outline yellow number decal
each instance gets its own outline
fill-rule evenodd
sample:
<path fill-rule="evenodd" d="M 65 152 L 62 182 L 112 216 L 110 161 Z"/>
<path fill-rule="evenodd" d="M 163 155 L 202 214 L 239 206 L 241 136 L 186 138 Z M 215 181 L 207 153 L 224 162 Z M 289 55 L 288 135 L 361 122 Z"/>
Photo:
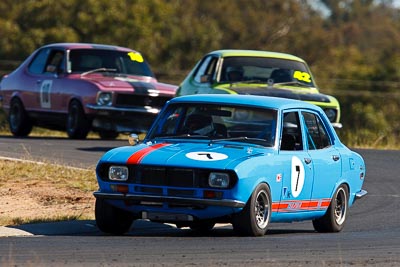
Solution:
<path fill-rule="evenodd" d="M 136 52 L 129 52 L 128 55 L 132 61 L 143 62 L 144 60 L 141 54 Z"/>
<path fill-rule="evenodd" d="M 295 71 L 293 75 L 294 78 L 300 81 L 304 81 L 309 83 L 311 82 L 311 78 L 310 74 L 306 72 L 296 71 Z"/>

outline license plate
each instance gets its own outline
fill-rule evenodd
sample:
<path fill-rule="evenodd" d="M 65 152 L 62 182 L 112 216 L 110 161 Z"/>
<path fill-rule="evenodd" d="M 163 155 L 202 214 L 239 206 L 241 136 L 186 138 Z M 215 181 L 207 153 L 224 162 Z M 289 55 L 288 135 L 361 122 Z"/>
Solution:
<path fill-rule="evenodd" d="M 193 221 L 193 216 L 184 214 L 173 214 L 169 213 L 153 212 L 142 212 L 142 219 L 148 219 L 154 221 Z"/>

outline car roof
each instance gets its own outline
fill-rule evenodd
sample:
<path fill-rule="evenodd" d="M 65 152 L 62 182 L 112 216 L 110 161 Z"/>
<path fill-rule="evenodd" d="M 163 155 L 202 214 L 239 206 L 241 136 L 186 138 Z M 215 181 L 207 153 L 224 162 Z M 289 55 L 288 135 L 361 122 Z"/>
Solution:
<path fill-rule="evenodd" d="M 281 109 L 292 109 L 301 108 L 310 109 L 318 111 L 322 111 L 319 107 L 309 103 L 303 101 L 283 98 L 265 96 L 249 95 L 218 94 L 199 94 L 195 95 L 189 95 L 177 97 L 170 100 L 170 103 L 198 103 L 221 104 L 245 105 L 264 108 Z"/>
<path fill-rule="evenodd" d="M 61 48 L 69 50 L 72 49 L 96 49 L 111 50 L 130 51 L 136 51 L 129 48 L 112 45 L 103 44 L 87 43 L 51 43 L 53 44 L 48 44 L 42 47 L 50 48 L 54 47 L 55 48 Z"/>
<path fill-rule="evenodd" d="M 233 57 L 237 56 L 256 57 L 260 57 L 277 58 L 291 60 L 297 61 L 305 63 L 306 62 L 302 59 L 296 56 L 290 54 L 284 53 L 267 51 L 255 50 L 230 49 L 224 49 L 222 50 L 218 50 L 208 53 L 209 55 L 213 54 L 217 54 L 222 57 Z"/>

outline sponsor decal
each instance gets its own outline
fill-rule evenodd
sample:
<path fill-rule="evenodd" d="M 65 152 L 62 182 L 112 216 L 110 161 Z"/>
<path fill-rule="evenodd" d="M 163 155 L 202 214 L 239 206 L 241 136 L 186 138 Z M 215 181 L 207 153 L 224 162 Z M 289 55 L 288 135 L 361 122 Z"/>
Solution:
<path fill-rule="evenodd" d="M 213 152 L 204 152 L 200 151 L 198 152 L 191 152 L 186 154 L 186 157 L 193 160 L 202 161 L 214 161 L 223 160 L 229 157 L 225 154 Z"/>
<path fill-rule="evenodd" d="M 314 211 L 325 210 L 329 207 L 331 200 L 332 199 L 326 198 L 322 199 L 303 200 L 293 201 L 286 201 L 276 202 L 272 204 L 272 211 L 275 212 L 291 212 L 310 211 Z"/>
<path fill-rule="evenodd" d="M 298 79 L 296 80 L 303 81 L 309 83 L 311 83 L 311 75 L 309 73 L 300 71 L 295 71 L 293 74 L 293 78 Z"/>
<path fill-rule="evenodd" d="M 141 54 L 137 52 L 129 52 L 128 55 L 132 61 L 136 61 L 140 63 L 144 62 L 144 60 Z"/>

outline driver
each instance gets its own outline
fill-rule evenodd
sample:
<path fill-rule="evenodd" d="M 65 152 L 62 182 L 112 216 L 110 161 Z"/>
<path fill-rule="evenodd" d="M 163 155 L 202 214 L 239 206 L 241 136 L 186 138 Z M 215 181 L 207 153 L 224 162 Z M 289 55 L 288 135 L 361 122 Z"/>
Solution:
<path fill-rule="evenodd" d="M 235 66 L 237 67 L 227 67 L 226 74 L 227 72 L 227 80 L 230 81 L 235 82 L 244 80 L 243 79 L 243 68 L 239 66 Z"/>
<path fill-rule="evenodd" d="M 189 115 L 186 121 L 185 126 L 187 129 L 189 134 L 207 135 L 215 131 L 214 130 L 214 129 L 211 116 L 208 116 L 200 114 L 192 114 L 190 115 Z"/>

